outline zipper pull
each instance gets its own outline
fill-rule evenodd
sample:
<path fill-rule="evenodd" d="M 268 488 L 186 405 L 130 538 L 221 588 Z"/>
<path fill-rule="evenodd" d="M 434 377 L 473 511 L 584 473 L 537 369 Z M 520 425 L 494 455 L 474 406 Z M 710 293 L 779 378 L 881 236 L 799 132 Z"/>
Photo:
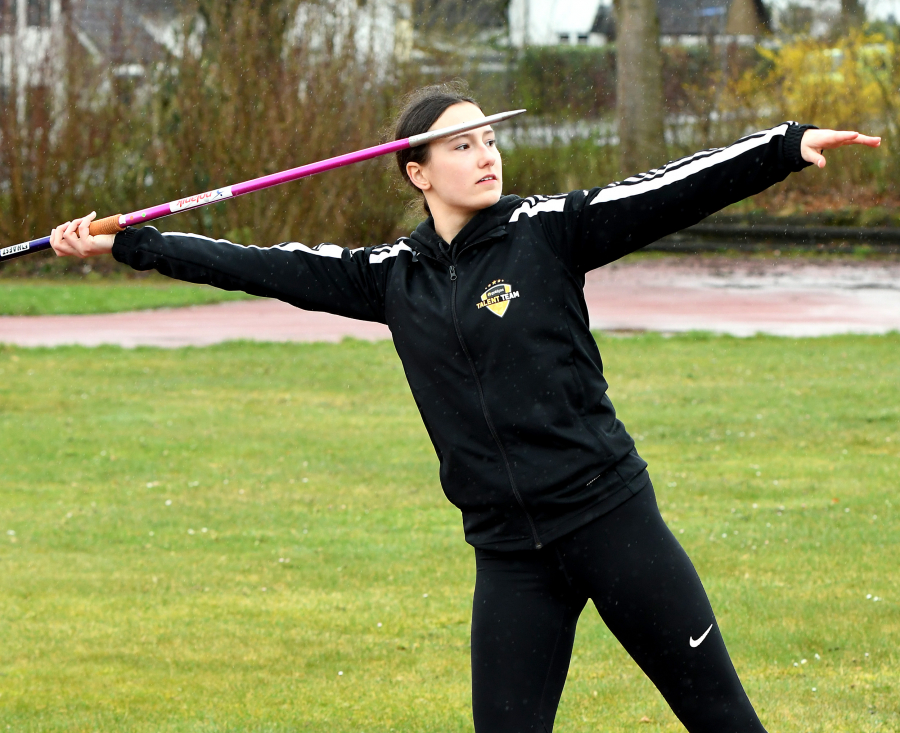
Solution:
<path fill-rule="evenodd" d="M 450 275 L 450 279 L 451 281 L 455 281 L 457 280 L 457 276 L 456 269 L 454 265 L 450 265 L 449 267 Z"/>

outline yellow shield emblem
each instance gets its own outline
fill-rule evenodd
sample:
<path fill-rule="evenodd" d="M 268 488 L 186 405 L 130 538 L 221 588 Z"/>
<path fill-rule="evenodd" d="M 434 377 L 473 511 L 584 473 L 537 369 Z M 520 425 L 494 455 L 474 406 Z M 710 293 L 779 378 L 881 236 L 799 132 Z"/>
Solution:
<path fill-rule="evenodd" d="M 499 317 L 503 317 L 508 308 L 510 300 L 509 295 L 512 289 L 510 285 L 505 283 L 501 283 L 488 288 L 481 296 L 482 303 L 478 305 L 483 307 L 487 307 L 490 311 Z"/>

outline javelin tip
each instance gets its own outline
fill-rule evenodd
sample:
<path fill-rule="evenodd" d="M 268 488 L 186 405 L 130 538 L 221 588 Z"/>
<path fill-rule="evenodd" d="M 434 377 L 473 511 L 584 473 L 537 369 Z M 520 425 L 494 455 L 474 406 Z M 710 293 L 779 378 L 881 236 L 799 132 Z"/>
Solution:
<path fill-rule="evenodd" d="M 412 136 L 408 138 L 410 147 L 416 147 L 430 142 L 437 139 L 457 134 L 489 125 L 493 123 L 503 121 L 528 111 L 525 109 L 519 109 L 492 115 L 482 118 L 436 130 L 427 132 Z"/>

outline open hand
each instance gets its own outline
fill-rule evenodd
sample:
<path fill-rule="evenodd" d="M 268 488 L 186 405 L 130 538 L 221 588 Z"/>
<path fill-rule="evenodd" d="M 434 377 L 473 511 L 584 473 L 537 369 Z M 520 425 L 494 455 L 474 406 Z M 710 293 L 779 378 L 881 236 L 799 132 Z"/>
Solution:
<path fill-rule="evenodd" d="M 68 222 L 55 228 L 51 233 L 50 244 L 58 256 L 73 256 L 81 258 L 110 253 L 115 239 L 115 235 L 90 235 L 89 230 L 90 223 L 96 216 L 96 212 L 92 212 L 88 216 Z"/>
<path fill-rule="evenodd" d="M 825 168 L 826 160 L 823 154 L 824 150 L 836 148 L 846 145 L 860 144 L 872 147 L 880 147 L 881 138 L 866 136 L 854 131 L 842 131 L 809 129 L 804 132 L 801 142 L 801 155 L 804 160 L 815 165 L 819 168 Z"/>

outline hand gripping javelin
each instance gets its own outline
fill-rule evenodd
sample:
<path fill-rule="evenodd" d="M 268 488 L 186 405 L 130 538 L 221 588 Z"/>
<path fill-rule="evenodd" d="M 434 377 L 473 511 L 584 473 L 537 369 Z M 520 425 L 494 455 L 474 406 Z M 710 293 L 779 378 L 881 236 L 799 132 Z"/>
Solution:
<path fill-rule="evenodd" d="M 119 233 L 127 226 L 149 222 L 189 209 L 200 207 L 268 188 L 299 179 L 408 148 L 427 144 L 437 139 L 464 132 L 508 119 L 527 110 L 521 109 L 501 113 L 394 141 L 239 183 L 126 214 L 113 215 L 90 223 L 90 235 Z M 23 256 L 50 248 L 50 236 L 0 248 L 0 262 Z"/>

